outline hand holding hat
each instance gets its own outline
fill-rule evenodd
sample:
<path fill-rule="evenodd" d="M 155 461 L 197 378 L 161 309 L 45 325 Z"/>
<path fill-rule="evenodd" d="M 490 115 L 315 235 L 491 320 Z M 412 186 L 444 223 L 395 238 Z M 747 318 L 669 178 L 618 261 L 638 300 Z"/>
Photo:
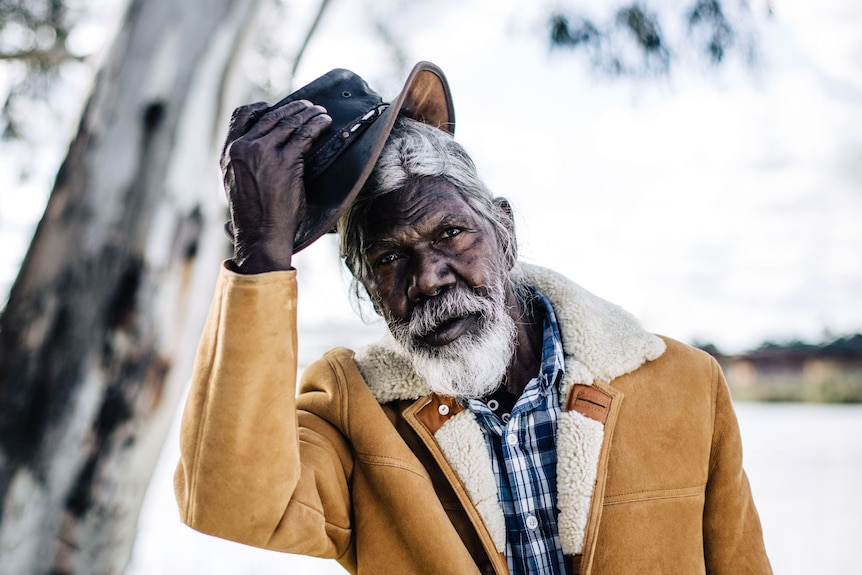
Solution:
<path fill-rule="evenodd" d="M 300 99 L 275 109 L 261 103 L 238 108 L 233 115 L 222 157 L 223 178 L 231 215 L 229 231 L 234 244 L 234 262 L 239 272 L 252 273 L 289 269 L 296 231 L 305 216 L 306 198 L 303 155 L 309 151 L 313 143 L 332 122 L 325 109 Z"/>

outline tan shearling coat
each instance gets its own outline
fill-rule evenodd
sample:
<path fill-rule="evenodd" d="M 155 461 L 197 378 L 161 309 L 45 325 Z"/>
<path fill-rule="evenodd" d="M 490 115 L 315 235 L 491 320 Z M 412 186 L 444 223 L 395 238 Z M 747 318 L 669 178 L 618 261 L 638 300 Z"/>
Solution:
<path fill-rule="evenodd" d="M 181 458 L 174 480 L 182 521 L 199 531 L 263 548 L 337 559 L 351 573 L 398 574 L 505 573 L 505 529 L 487 451 L 476 418 L 452 399 L 432 395 L 391 341 L 384 341 L 357 352 L 336 348 L 306 369 L 297 391 L 296 271 L 244 276 L 223 269 L 199 348 L 181 431 Z M 560 323 L 567 368 L 560 392 L 563 410 L 558 421 L 558 521 L 563 548 L 582 575 L 673 574 L 770 574 L 759 521 L 742 467 L 739 431 L 724 379 L 714 359 L 696 349 L 645 332 L 632 316 L 549 270 L 522 265 L 523 279 L 550 298 Z"/>

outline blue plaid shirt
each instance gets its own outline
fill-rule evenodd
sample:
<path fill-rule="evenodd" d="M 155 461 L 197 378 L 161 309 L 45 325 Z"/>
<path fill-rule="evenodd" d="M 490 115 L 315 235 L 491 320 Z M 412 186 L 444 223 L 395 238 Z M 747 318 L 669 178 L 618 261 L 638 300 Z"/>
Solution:
<path fill-rule="evenodd" d="M 496 477 L 507 530 L 506 556 L 511 575 L 560 575 L 569 573 L 572 561 L 563 555 L 557 526 L 556 449 L 557 418 L 560 412 L 558 384 L 564 372 L 564 363 L 561 339 L 556 318 L 550 302 L 537 290 L 533 289 L 533 306 L 543 306 L 546 312 L 544 323 L 542 361 L 539 374 L 529 382 L 506 421 L 481 400 L 469 399 L 466 406 L 476 415 L 491 453 L 492 466 Z"/>

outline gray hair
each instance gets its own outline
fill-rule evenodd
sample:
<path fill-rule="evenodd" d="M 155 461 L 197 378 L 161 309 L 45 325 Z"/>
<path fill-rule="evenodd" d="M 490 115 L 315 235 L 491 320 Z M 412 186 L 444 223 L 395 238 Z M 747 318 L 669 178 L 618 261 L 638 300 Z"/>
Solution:
<path fill-rule="evenodd" d="M 466 203 L 480 216 L 485 218 L 495 230 L 501 249 L 501 263 L 513 264 L 517 257 L 516 237 L 507 213 L 496 206 L 502 199 L 495 199 L 479 177 L 475 166 L 465 149 L 446 132 L 402 116 L 396 122 L 370 177 L 347 212 L 340 218 L 337 227 L 341 240 L 341 256 L 356 280 L 364 284 L 370 274 L 370 268 L 364 254 L 366 246 L 366 227 L 372 202 L 379 197 L 405 189 L 408 185 L 424 178 L 443 178 L 455 186 Z"/>

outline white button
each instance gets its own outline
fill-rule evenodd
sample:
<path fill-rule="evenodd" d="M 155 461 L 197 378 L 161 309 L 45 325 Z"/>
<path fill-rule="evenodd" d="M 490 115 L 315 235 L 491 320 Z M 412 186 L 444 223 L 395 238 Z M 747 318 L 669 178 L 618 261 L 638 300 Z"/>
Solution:
<path fill-rule="evenodd" d="M 526 524 L 529 529 L 532 530 L 536 529 L 538 526 L 538 521 L 536 517 L 532 515 L 529 515 L 526 520 Z"/>
<path fill-rule="evenodd" d="M 510 419 L 511 415 L 508 413 L 503 413 L 501 417 L 503 423 L 508 423 L 508 422 Z"/>
<path fill-rule="evenodd" d="M 493 411 L 497 410 L 499 406 L 499 404 L 496 400 L 492 399 L 487 402 L 487 404 L 488 408 Z"/>
<path fill-rule="evenodd" d="M 438 413 L 441 415 L 445 416 L 449 414 L 450 409 L 448 405 L 444 404 L 440 404 L 438 407 Z"/>
<path fill-rule="evenodd" d="M 511 433 L 507 435 L 506 440 L 509 445 L 512 446 L 516 445 L 518 441 L 517 436 L 513 433 Z"/>

